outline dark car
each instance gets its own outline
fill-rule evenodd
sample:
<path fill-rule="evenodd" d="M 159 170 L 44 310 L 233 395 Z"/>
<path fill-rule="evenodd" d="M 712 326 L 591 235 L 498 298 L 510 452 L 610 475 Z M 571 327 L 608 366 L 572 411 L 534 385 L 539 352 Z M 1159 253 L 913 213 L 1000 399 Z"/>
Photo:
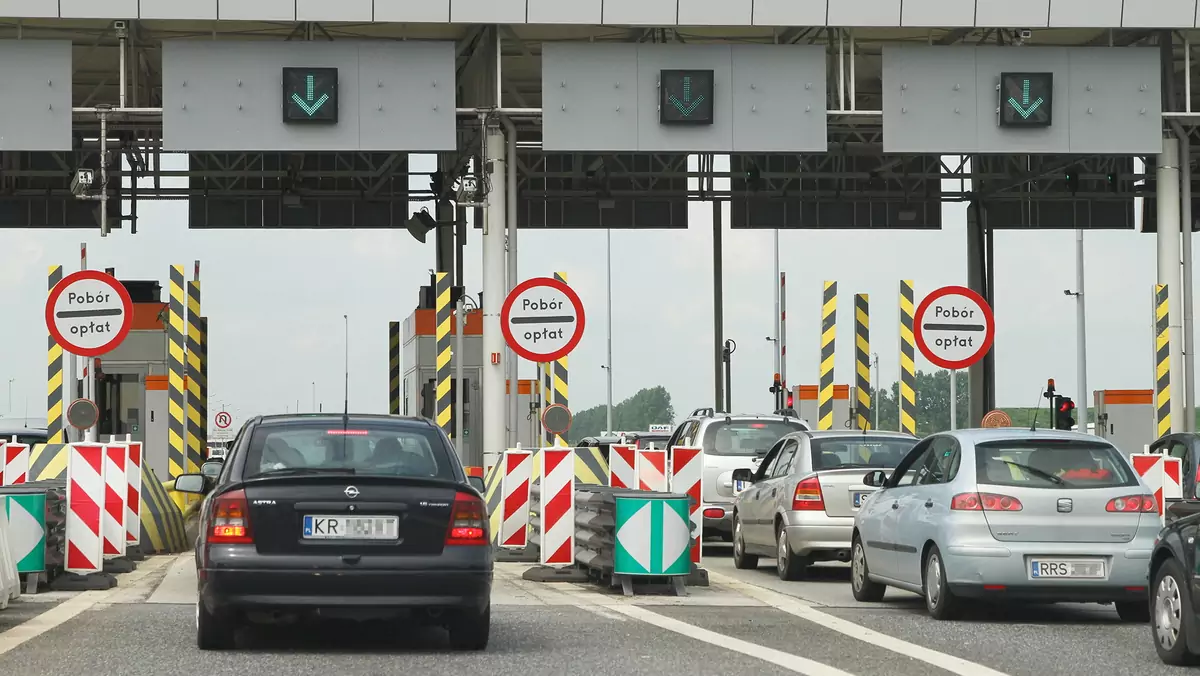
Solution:
<path fill-rule="evenodd" d="M 197 474 L 178 476 L 176 490 L 205 494 L 195 552 L 198 573 L 197 644 L 203 650 L 233 648 L 236 628 L 259 618 L 345 617 L 362 619 L 404 614 L 446 627 L 455 650 L 482 650 L 488 645 L 493 561 L 485 504 L 480 489 L 467 476 L 447 437 L 427 420 L 378 415 L 280 415 L 255 418 L 247 423 L 215 478 Z"/>
<path fill-rule="evenodd" d="M 1153 638 L 1158 655 L 1164 663 L 1179 666 L 1192 666 L 1200 664 L 1200 609 L 1195 605 L 1197 600 L 1195 596 L 1200 577 L 1196 572 L 1197 558 L 1196 540 L 1200 535 L 1200 499 L 1167 500 L 1165 515 L 1166 524 L 1159 534 L 1149 567 L 1149 610 Z"/>

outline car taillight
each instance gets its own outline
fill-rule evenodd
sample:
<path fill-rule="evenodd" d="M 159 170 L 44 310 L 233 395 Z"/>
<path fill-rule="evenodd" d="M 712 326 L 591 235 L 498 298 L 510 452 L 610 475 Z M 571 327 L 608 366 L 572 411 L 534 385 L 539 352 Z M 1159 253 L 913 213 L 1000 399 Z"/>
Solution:
<path fill-rule="evenodd" d="M 799 481 L 795 489 L 792 502 L 792 511 L 823 511 L 825 507 L 818 477 L 812 476 Z"/>
<path fill-rule="evenodd" d="M 1106 506 L 1106 511 L 1111 512 L 1138 513 L 1157 513 L 1158 509 L 1157 503 L 1154 497 L 1150 495 L 1131 495 L 1115 498 L 1109 501 Z"/>
<path fill-rule="evenodd" d="M 208 530 L 208 544 L 254 544 L 248 513 L 248 503 L 244 490 L 238 489 L 216 497 L 214 503 L 211 524 Z"/>
<path fill-rule="evenodd" d="M 951 510 L 968 511 L 1021 511 L 1023 507 L 1020 501 L 1016 498 L 999 494 L 970 492 L 956 495 L 951 500 Z"/>
<path fill-rule="evenodd" d="M 457 493 L 451 511 L 450 521 L 445 542 L 445 546 L 485 546 L 490 544 L 487 535 L 487 518 L 483 501 L 476 496 L 464 493 Z"/>

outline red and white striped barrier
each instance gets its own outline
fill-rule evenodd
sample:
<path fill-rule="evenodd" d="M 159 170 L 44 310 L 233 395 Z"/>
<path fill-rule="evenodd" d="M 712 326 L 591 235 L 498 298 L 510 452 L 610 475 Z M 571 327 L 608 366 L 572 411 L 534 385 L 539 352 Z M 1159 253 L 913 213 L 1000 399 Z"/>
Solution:
<path fill-rule="evenodd" d="M 126 543 L 132 545 L 139 545 L 141 538 L 141 520 L 140 516 L 141 498 L 142 452 L 142 443 L 132 441 L 128 434 L 125 442 L 128 448 L 128 454 L 126 466 L 127 496 L 126 502 L 125 519 Z"/>
<path fill-rule="evenodd" d="M 689 519 L 693 534 L 693 543 L 691 549 L 691 561 L 696 564 L 701 563 L 701 545 L 703 526 L 701 513 L 703 474 L 703 453 L 701 448 L 689 447 L 673 447 L 671 453 L 670 490 L 675 493 L 682 493 L 689 496 Z"/>
<path fill-rule="evenodd" d="M 638 477 L 638 490 L 662 492 L 667 491 L 668 484 L 667 475 L 667 450 L 661 450 L 637 449 L 638 458 L 636 465 Z"/>
<path fill-rule="evenodd" d="M 635 445 L 610 445 L 609 462 L 609 487 L 637 490 L 638 485 L 637 476 L 637 460 L 638 454 Z"/>
<path fill-rule="evenodd" d="M 500 547 L 524 548 L 527 542 L 530 507 L 529 500 L 533 466 L 533 451 L 517 449 L 506 451 L 503 457 L 504 471 L 501 480 L 501 507 L 502 513 L 498 537 Z"/>
<path fill-rule="evenodd" d="M 0 485 L 8 486 L 26 483 L 28 479 L 28 473 L 30 466 L 30 447 L 26 444 L 0 441 L 0 453 L 3 459 L 3 467 L 0 473 Z"/>
<path fill-rule="evenodd" d="M 541 475 L 540 498 L 541 530 L 540 563 L 544 565 L 572 565 L 574 560 L 575 500 L 574 448 L 551 447 L 541 449 Z"/>
<path fill-rule="evenodd" d="M 98 444 L 81 443 L 68 446 L 67 512 L 65 521 L 66 539 L 65 569 L 69 572 L 84 574 L 101 572 L 103 567 L 102 515 L 106 489 L 104 447 Z"/>
<path fill-rule="evenodd" d="M 1183 499 L 1182 475 L 1183 471 L 1182 459 L 1168 456 L 1163 458 L 1162 505 L 1168 499 Z M 1166 508 L 1160 508 L 1160 513 L 1164 512 Z"/>
<path fill-rule="evenodd" d="M 128 487 L 126 472 L 128 449 L 123 443 L 111 443 L 104 446 L 105 456 L 104 478 L 106 485 L 102 526 L 103 555 L 110 558 L 124 556 L 127 537 L 125 526 L 125 516 Z"/>
<path fill-rule="evenodd" d="M 1159 454 L 1146 454 L 1134 454 L 1130 456 L 1134 468 L 1139 477 L 1154 496 L 1157 504 L 1160 517 L 1165 515 L 1165 499 L 1170 498 L 1182 498 L 1182 463 L 1181 459 Z"/>

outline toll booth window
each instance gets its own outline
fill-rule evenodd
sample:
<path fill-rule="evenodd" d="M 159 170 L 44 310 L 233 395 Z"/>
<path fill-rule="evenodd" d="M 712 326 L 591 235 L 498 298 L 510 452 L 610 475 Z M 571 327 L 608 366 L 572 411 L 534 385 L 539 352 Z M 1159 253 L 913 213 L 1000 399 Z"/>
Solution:
<path fill-rule="evenodd" d="M 711 424 L 705 429 L 702 445 L 704 453 L 712 455 L 737 456 L 750 456 L 763 455 L 782 437 L 792 432 L 805 429 L 796 421 L 740 421 L 734 420 L 729 422 L 719 422 Z"/>
<path fill-rule="evenodd" d="M 450 458 L 435 429 L 371 425 L 355 425 L 345 429 L 339 428 L 331 429 L 326 425 L 283 426 L 256 430 L 247 450 L 245 478 L 249 478 L 294 470 L 338 471 L 347 470 L 356 474 L 404 476 L 453 480 L 454 475 Z"/>

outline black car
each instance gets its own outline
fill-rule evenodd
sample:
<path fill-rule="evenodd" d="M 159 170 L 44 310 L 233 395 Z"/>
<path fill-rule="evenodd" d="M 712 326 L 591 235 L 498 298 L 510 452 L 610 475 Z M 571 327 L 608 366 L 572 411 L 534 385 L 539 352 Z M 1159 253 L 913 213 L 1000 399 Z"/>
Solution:
<path fill-rule="evenodd" d="M 1159 534 L 1149 567 L 1149 602 L 1152 634 L 1158 655 L 1164 663 L 1179 666 L 1191 666 L 1200 664 L 1200 606 L 1195 605 L 1200 601 L 1199 591 L 1200 575 L 1196 573 L 1197 557 L 1197 540 L 1200 536 L 1200 500 L 1167 500 L 1166 525 Z"/>
<path fill-rule="evenodd" d="M 482 651 L 488 644 L 493 561 L 486 509 L 480 488 L 468 478 L 447 436 L 427 420 L 378 415 L 275 415 L 249 420 L 215 478 L 193 473 L 176 478 L 177 491 L 205 494 L 195 554 L 198 573 L 197 644 L 203 650 L 233 648 L 236 628 L 253 620 L 318 616 L 364 618 L 404 614 L 447 627 L 452 648 Z"/>

